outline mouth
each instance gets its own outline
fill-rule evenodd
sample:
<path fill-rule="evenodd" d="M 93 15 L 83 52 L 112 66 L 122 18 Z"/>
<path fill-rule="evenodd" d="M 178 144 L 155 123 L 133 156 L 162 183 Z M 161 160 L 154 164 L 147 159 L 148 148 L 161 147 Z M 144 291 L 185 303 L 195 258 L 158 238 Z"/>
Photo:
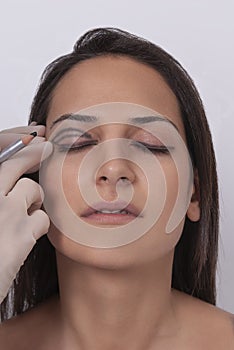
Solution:
<path fill-rule="evenodd" d="M 142 217 L 139 210 L 131 204 L 127 205 L 127 203 L 118 201 L 113 203 L 111 202 L 105 202 L 93 203 L 92 207 L 88 207 L 82 214 L 81 216 L 85 221 L 94 222 L 101 224 L 125 224 L 137 218 Z"/>

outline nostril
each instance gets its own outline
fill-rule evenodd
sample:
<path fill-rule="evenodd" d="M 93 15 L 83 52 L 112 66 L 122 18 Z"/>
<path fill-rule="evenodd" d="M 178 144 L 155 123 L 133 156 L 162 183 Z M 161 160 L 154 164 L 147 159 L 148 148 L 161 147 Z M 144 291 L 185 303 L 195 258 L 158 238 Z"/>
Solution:
<path fill-rule="evenodd" d="M 101 176 L 101 178 L 99 179 L 106 181 L 109 179 L 105 176 Z"/>
<path fill-rule="evenodd" d="M 124 183 L 125 182 L 130 180 L 126 177 L 120 177 L 120 181 L 121 179 Z"/>
<path fill-rule="evenodd" d="M 108 182 L 112 182 L 117 183 L 115 182 L 121 181 L 123 183 L 128 183 L 130 182 L 129 178 L 125 176 L 119 177 L 119 179 L 111 179 L 106 176 L 101 176 L 100 179 L 101 181 Z"/>

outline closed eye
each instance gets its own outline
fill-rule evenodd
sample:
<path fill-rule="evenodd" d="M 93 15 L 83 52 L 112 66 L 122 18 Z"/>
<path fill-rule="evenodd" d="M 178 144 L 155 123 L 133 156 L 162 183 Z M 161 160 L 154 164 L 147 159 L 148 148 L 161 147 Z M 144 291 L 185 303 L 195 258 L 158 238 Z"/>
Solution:
<path fill-rule="evenodd" d="M 175 148 L 171 146 L 169 147 L 164 146 L 166 145 L 153 145 L 142 142 L 137 141 L 132 144 L 144 152 L 145 152 L 149 151 L 155 154 L 157 153 L 168 154 L 171 152 L 169 151 Z"/>
<path fill-rule="evenodd" d="M 173 147 L 167 147 L 164 145 L 151 145 L 146 143 L 140 142 L 132 142 L 132 145 L 136 147 L 142 151 L 145 152 L 149 151 L 155 154 L 169 154 L 171 150 L 175 148 Z M 88 140 L 90 141 L 86 141 L 78 143 L 72 145 L 60 144 L 57 145 L 60 152 L 78 152 L 83 150 L 88 147 L 90 147 L 94 145 L 97 145 L 98 141 L 96 140 Z"/>
<path fill-rule="evenodd" d="M 99 142 L 95 140 L 89 141 L 91 140 L 87 141 L 86 141 L 78 143 L 71 145 L 62 144 L 58 145 L 58 150 L 61 152 L 77 152 L 82 150 L 86 148 L 97 144 Z"/>

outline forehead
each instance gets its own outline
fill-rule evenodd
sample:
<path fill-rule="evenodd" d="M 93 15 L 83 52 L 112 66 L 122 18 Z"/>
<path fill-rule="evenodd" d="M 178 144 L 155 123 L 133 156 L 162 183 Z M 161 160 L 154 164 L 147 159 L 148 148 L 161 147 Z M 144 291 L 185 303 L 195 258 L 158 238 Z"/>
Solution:
<path fill-rule="evenodd" d="M 184 128 L 177 99 L 172 91 L 159 73 L 152 68 L 131 58 L 120 56 L 103 56 L 86 60 L 74 66 L 59 82 L 54 90 L 46 125 L 50 126 L 53 121 L 63 114 L 79 112 L 78 111 L 101 103 L 120 102 L 135 103 L 150 108 L 167 117 L 176 124 L 182 136 L 184 136 Z"/>

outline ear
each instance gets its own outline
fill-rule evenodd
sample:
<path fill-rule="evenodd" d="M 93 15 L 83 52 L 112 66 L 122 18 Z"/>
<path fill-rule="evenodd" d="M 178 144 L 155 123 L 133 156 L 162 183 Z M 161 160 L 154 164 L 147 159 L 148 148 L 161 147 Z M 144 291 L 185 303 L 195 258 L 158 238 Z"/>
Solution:
<path fill-rule="evenodd" d="M 192 194 L 189 206 L 187 212 L 187 216 L 191 221 L 195 222 L 199 221 L 200 217 L 200 191 L 198 174 L 197 169 L 194 169 L 194 181 Z"/>

